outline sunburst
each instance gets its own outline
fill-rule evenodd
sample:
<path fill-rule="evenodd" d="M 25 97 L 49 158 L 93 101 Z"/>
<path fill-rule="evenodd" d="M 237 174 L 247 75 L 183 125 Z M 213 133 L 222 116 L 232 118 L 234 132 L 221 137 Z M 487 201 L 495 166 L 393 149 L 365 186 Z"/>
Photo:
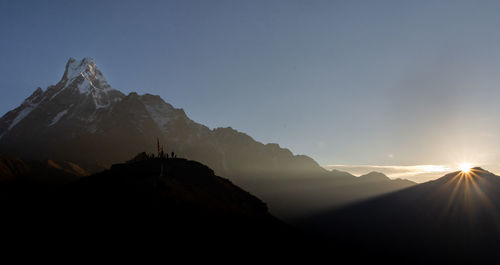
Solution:
<path fill-rule="evenodd" d="M 469 173 L 471 171 L 472 167 L 473 166 L 469 163 L 463 163 L 459 165 L 459 170 L 464 173 Z"/>

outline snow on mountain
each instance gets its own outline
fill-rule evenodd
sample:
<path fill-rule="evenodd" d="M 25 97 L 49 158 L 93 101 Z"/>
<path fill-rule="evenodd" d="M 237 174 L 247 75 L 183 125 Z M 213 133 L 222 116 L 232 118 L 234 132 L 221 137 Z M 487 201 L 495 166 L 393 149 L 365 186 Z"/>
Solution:
<path fill-rule="evenodd" d="M 43 94 L 43 90 L 39 87 L 35 92 L 22 103 L 19 107 L 8 113 L 3 117 L 6 118 L 7 122 L 2 122 L 7 125 L 7 127 L 4 132 L 0 133 L 0 139 L 9 131 L 14 127 L 26 117 L 39 105 L 42 99 Z M 2 129 L 0 126 L 0 130 Z"/>
<path fill-rule="evenodd" d="M 68 90 L 88 97 L 93 103 L 96 109 L 99 109 L 107 107 L 123 98 L 116 94 L 122 94 L 118 91 L 113 89 L 108 83 L 106 79 L 95 63 L 93 59 L 89 57 L 86 57 L 81 60 L 77 60 L 72 57 L 68 60 L 64 74 L 60 81 L 54 86 L 49 87 L 46 92 L 49 101 L 53 100 L 61 94 Z"/>
<path fill-rule="evenodd" d="M 67 64 L 65 73 L 61 81 L 64 81 L 64 85 L 61 91 L 68 87 L 76 87 L 77 91 L 81 94 L 87 95 L 91 97 L 97 109 L 104 108 L 110 106 L 112 103 L 118 101 L 109 97 L 109 92 L 113 90 L 102 73 L 96 65 L 91 57 L 86 57 L 79 61 L 73 58 L 70 58 Z"/>
<path fill-rule="evenodd" d="M 95 64 L 93 59 L 89 57 L 86 57 L 79 61 L 71 57 L 68 62 L 66 67 L 67 69 L 63 78 L 65 81 L 65 86 L 69 86 L 75 81 L 80 81 L 77 79 L 81 77 L 84 79 L 78 86 L 80 93 L 85 94 L 89 94 L 95 89 L 106 91 L 108 91 L 112 89 L 110 85 L 107 82 L 102 73 Z"/>
<path fill-rule="evenodd" d="M 50 86 L 44 91 L 39 88 L 17 108 L 3 116 L 0 122 L 0 135 L 3 137 L 25 120 L 32 115 L 39 116 L 38 120 L 44 123 L 46 127 L 50 127 L 60 122 L 63 117 L 70 118 L 72 117 L 84 122 L 91 123 L 96 120 L 97 115 L 100 110 L 110 107 L 121 100 L 125 96 L 120 92 L 112 88 L 108 83 L 106 79 L 94 62 L 93 58 L 87 57 L 80 60 L 70 58 L 66 65 L 65 71 L 61 79 L 56 85 Z M 86 127 L 92 127 L 90 124 Z"/>
<path fill-rule="evenodd" d="M 30 105 L 32 106 L 28 106 L 20 111 L 16 118 L 14 119 L 8 128 L 8 130 L 10 130 L 17 124 L 33 111 L 34 108 L 36 108 L 36 105 Z"/>
<path fill-rule="evenodd" d="M 68 113 L 68 109 L 66 109 L 62 111 L 57 114 L 56 115 L 53 119 L 51 123 L 47 126 L 51 126 L 55 124 L 64 116 Z"/>

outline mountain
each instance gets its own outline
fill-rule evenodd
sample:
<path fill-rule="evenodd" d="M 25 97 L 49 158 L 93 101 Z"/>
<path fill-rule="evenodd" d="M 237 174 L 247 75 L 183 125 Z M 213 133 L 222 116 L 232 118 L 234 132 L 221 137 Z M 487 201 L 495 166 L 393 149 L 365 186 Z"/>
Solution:
<path fill-rule="evenodd" d="M 260 182 L 265 192 L 278 203 L 274 204 L 276 212 L 286 217 L 286 220 L 292 223 L 299 222 L 303 219 L 333 208 L 341 207 L 349 204 L 383 194 L 392 192 L 413 186 L 415 183 L 409 180 L 397 179 L 393 180 L 381 173 L 375 172 L 371 172 L 363 176 L 357 177 L 347 172 L 336 170 L 332 170 L 323 175 L 315 175 L 311 174 L 304 177 L 296 176 L 286 179 L 286 181 L 280 182 L 278 192 L 276 191 L 277 182 L 272 180 Z M 295 211 L 290 213 L 288 209 L 290 206 Z"/>
<path fill-rule="evenodd" d="M 21 203 L 34 200 L 32 198 L 49 192 L 56 191 L 65 185 L 81 178 L 88 174 L 84 169 L 71 162 L 47 160 L 35 161 L 25 161 L 16 157 L 0 156 L 0 198 L 3 204 L 3 209 L 5 210 L 10 207 L 15 207 Z"/>
<path fill-rule="evenodd" d="M 219 175 L 225 177 L 266 201 L 272 212 L 282 217 L 289 217 L 306 214 L 322 209 L 410 186 L 415 183 L 384 179 L 371 189 L 356 178 L 342 176 L 326 170 L 311 158 L 303 155 L 294 155 L 290 150 L 282 148 L 277 144 L 263 144 L 229 127 L 211 129 L 188 118 L 184 110 L 175 108 L 159 97 L 150 94 L 140 95 L 133 93 L 126 95 L 110 86 L 102 73 L 91 58 L 76 60 L 72 58 L 67 62 L 63 76 L 58 83 L 43 90 L 39 88 L 20 105 L 0 118 L 0 153 L 11 156 L 17 156 L 27 160 L 44 160 L 51 159 L 74 162 L 90 172 L 97 172 L 143 151 L 156 152 L 157 137 L 168 152 L 175 152 L 178 156 L 198 161 L 209 166 Z"/>
<path fill-rule="evenodd" d="M 52 241 L 58 241 L 75 247 L 90 244 L 94 247 L 103 244 L 107 247 L 131 247 L 135 251 L 145 246 L 151 249 L 145 253 L 158 249 L 162 253 L 170 253 L 175 250 L 198 253 L 202 250 L 221 251 L 237 250 L 244 247 L 249 252 L 271 248 L 277 250 L 294 248 L 293 243 L 300 239 L 301 235 L 270 214 L 265 203 L 249 193 L 236 186 L 226 179 L 216 176 L 210 168 L 197 162 L 179 158 L 156 158 L 145 156 L 141 156 L 126 163 L 112 165 L 110 169 L 85 177 L 74 180 L 58 188 L 35 193 L 25 192 L 23 200 L 3 200 L 3 216 L 7 217 L 0 220 L 1 227 L 8 227 L 15 237 L 26 235 L 33 239 L 50 237 Z M 17 198 L 19 194 L 9 194 Z"/>
<path fill-rule="evenodd" d="M 500 177 L 480 168 L 474 168 L 470 173 L 456 172 L 445 175 L 439 179 L 375 198 L 336 210 L 328 211 L 303 222 L 302 227 L 329 243 L 324 245 L 346 251 L 346 256 L 361 257 L 373 261 L 376 257 L 385 262 L 427 264 L 490 264 L 500 257 L 497 250 L 497 245 L 500 240 Z"/>
<path fill-rule="evenodd" d="M 31 186 L 38 189 L 40 186 L 59 185 L 65 184 L 89 174 L 79 166 L 71 162 L 47 160 L 41 161 L 24 161 L 18 158 L 14 157 L 0 156 L 0 190 L 15 190 L 14 186 Z"/>

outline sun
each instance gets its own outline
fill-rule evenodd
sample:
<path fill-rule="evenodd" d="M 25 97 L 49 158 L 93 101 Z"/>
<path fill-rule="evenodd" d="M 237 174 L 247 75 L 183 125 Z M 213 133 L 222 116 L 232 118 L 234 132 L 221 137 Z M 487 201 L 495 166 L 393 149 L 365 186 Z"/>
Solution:
<path fill-rule="evenodd" d="M 459 170 L 460 170 L 464 173 L 469 173 L 471 171 L 472 167 L 473 166 L 469 163 L 463 163 L 459 165 Z"/>

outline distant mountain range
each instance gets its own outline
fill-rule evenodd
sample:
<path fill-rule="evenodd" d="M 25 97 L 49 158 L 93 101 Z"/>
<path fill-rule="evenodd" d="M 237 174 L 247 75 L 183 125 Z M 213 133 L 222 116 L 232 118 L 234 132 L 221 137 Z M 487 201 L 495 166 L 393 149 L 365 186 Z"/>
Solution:
<path fill-rule="evenodd" d="M 290 218 L 411 186 L 416 183 L 405 180 L 392 180 L 381 174 L 372 173 L 358 178 L 344 172 L 326 170 L 311 158 L 303 155 L 294 155 L 290 150 L 282 148 L 277 144 L 263 144 L 229 127 L 211 129 L 188 118 L 184 111 L 176 108 L 154 95 L 131 93 L 126 95 L 110 86 L 102 73 L 91 58 L 76 60 L 72 58 L 67 62 L 63 76 L 58 83 L 43 90 L 39 88 L 18 107 L 4 115 L 0 120 L 0 152 L 5 155 L 18 156 L 27 160 L 42 160 L 71 161 L 89 172 L 96 172 L 108 168 L 111 164 L 123 161 L 142 151 L 155 152 L 157 137 L 164 145 L 167 152 L 175 152 L 178 156 L 198 161 L 209 166 L 219 175 L 228 178 L 236 184 L 261 198 L 269 204 L 271 211 L 281 217 Z"/>
<path fill-rule="evenodd" d="M 480 168 L 473 168 L 471 173 L 456 172 L 448 174 L 436 180 L 414 186 L 407 189 L 384 195 L 335 210 L 327 211 L 303 221 L 302 227 L 324 241 L 326 248 L 336 249 L 346 257 L 356 257 L 351 260 L 364 259 L 374 262 L 377 258 L 386 263 L 393 260 L 397 264 L 409 263 L 426 264 L 494 264 L 500 257 L 497 246 L 500 241 L 500 177 Z"/>

